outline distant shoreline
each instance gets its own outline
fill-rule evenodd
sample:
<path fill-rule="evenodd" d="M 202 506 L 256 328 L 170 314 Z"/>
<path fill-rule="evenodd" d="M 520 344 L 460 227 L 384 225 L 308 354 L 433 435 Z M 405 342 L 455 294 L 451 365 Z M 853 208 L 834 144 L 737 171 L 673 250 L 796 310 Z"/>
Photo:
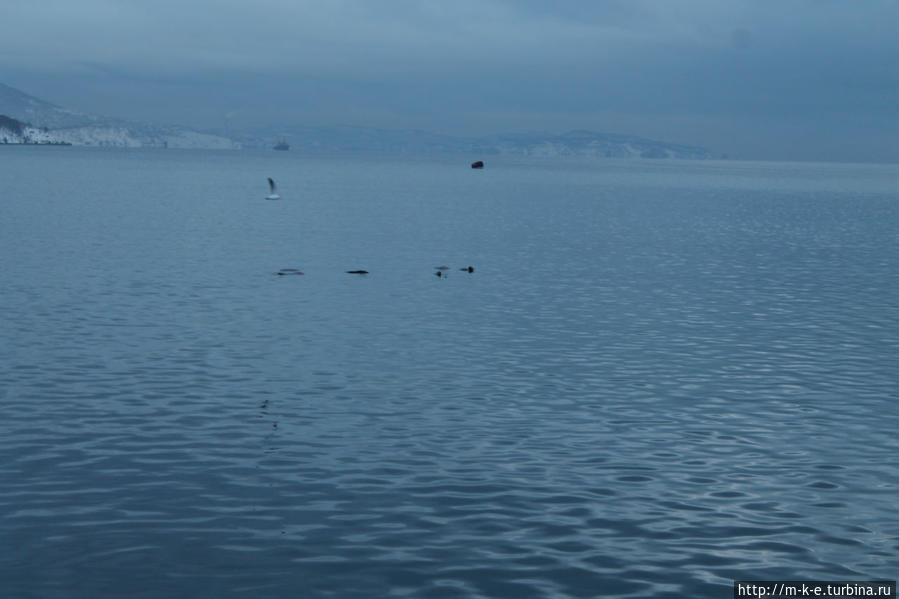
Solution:
<path fill-rule="evenodd" d="M 72 143 L 59 141 L 57 142 L 10 142 L 0 141 L 0 145 L 7 146 L 72 146 Z"/>

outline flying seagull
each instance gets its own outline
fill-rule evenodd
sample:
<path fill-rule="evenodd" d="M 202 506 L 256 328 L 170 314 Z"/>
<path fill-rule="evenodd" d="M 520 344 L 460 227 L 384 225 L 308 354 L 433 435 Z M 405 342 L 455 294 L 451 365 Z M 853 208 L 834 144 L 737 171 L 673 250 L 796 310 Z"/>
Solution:
<path fill-rule="evenodd" d="M 281 199 L 279 195 L 275 192 L 276 188 L 276 185 L 273 179 L 269 177 L 268 180 L 271 194 L 266 197 L 267 200 L 276 200 Z"/>

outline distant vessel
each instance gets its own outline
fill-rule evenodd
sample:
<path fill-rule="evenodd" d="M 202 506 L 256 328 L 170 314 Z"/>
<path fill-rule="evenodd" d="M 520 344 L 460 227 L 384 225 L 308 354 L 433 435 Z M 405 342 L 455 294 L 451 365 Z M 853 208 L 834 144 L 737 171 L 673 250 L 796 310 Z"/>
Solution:
<path fill-rule="evenodd" d="M 268 200 L 279 200 L 281 196 L 276 193 L 276 185 L 272 178 L 268 177 L 268 181 L 270 188 L 270 194 L 265 198 Z"/>
<path fill-rule="evenodd" d="M 289 145 L 286 141 L 286 140 L 282 138 L 273 146 L 273 150 L 286 151 L 290 149 Z"/>

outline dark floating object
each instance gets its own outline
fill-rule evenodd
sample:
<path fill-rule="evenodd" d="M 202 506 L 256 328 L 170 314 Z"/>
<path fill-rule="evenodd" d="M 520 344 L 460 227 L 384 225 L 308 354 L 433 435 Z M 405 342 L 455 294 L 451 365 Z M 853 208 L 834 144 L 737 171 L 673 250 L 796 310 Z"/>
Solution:
<path fill-rule="evenodd" d="M 440 270 L 438 270 L 438 271 L 434 273 L 438 278 L 443 277 L 445 277 L 444 273 Z"/>
<path fill-rule="evenodd" d="M 290 268 L 282 269 L 276 273 L 278 276 L 291 275 L 303 275 L 304 273 L 298 269 Z"/>
<path fill-rule="evenodd" d="M 441 271 L 449 270 L 451 268 L 442 264 L 441 266 L 435 267 L 436 270 Z"/>
<path fill-rule="evenodd" d="M 464 267 L 459 269 L 460 271 L 464 271 L 469 273 L 473 273 L 474 272 L 474 268 L 471 266 L 467 266 L 469 267 Z"/>
<path fill-rule="evenodd" d="M 483 161 L 476 161 L 471 164 L 471 168 L 474 169 L 480 169 L 484 168 L 484 164 Z"/>
<path fill-rule="evenodd" d="M 273 147 L 274 150 L 285 151 L 289 150 L 290 146 L 284 138 L 281 138 Z"/>
<path fill-rule="evenodd" d="M 344 271 L 348 274 L 359 274 L 363 275 L 365 274 L 369 274 L 369 271 L 359 269 L 361 270 L 352 270 Z"/>

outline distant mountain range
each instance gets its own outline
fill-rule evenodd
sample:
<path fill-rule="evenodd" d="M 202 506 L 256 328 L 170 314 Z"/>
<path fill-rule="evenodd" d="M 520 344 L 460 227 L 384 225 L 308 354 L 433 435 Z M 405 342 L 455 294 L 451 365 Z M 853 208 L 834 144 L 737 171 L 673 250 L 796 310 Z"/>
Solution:
<path fill-rule="evenodd" d="M 157 125 L 114 119 L 72 111 L 39 99 L 0 83 L 0 114 L 21 121 L 53 141 L 90 146 L 235 149 L 242 148 L 271 149 L 275 139 L 285 138 L 296 152 L 385 152 L 403 154 L 422 154 L 445 153 L 485 156 L 496 155 L 542 157 L 642 158 L 709 159 L 713 154 L 705 148 L 657 141 L 639 137 L 582 131 L 571 131 L 563 134 L 541 133 L 514 133 L 477 137 L 461 137 L 437 134 L 419 130 L 394 130 L 347 126 L 318 127 L 300 126 L 281 126 L 225 135 L 220 133 L 202 132 L 182 127 Z"/>
<path fill-rule="evenodd" d="M 437 134 L 419 130 L 395 130 L 345 126 L 341 127 L 283 127 L 257 130 L 238 139 L 244 147 L 268 147 L 262 139 L 288 138 L 292 149 L 308 152 L 386 152 L 406 154 L 447 153 L 481 156 L 495 155 L 545 157 L 644 158 L 709 159 L 714 156 L 706 148 L 663 142 L 632 136 L 601 133 L 579 130 L 562 134 L 542 133 L 510 133 L 479 137 L 461 137 Z"/>

